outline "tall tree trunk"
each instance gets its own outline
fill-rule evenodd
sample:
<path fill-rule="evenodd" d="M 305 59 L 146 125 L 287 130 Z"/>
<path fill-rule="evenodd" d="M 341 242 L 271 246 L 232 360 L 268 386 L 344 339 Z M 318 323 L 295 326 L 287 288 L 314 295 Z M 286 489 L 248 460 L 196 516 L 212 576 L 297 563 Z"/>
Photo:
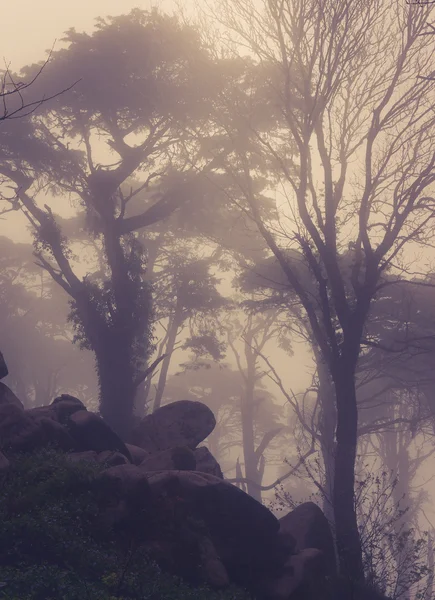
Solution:
<path fill-rule="evenodd" d="M 321 409 L 319 422 L 320 444 L 324 468 L 324 480 L 322 483 L 325 494 L 323 501 L 323 511 L 330 524 L 335 538 L 335 522 L 333 506 L 333 495 L 335 471 L 335 433 L 337 420 L 333 385 L 328 371 L 318 352 L 316 354 L 319 383 L 319 392 Z"/>
<path fill-rule="evenodd" d="M 111 344 L 107 344 L 107 348 L 96 353 L 96 358 L 100 390 L 100 413 L 109 426 L 126 442 L 129 437 L 133 422 L 133 412 L 136 389 L 134 382 L 134 374 L 131 364 L 130 349 L 115 339 Z"/>
<path fill-rule="evenodd" d="M 250 345 L 252 340 L 248 336 L 245 345 L 245 353 L 247 364 L 245 387 L 241 397 L 241 417 L 243 448 L 245 471 L 245 476 L 248 481 L 247 486 L 247 493 L 261 503 L 261 489 L 254 483 L 261 483 L 259 479 L 258 462 L 255 450 L 254 411 L 255 388 L 256 378 L 256 357 Z"/>
<path fill-rule="evenodd" d="M 351 594 L 353 586 L 364 582 L 364 574 L 361 543 L 359 534 L 354 496 L 356 450 L 357 446 L 357 431 L 358 417 L 354 371 L 354 369 L 344 357 L 339 361 L 333 373 L 336 397 L 337 413 L 336 446 L 333 499 L 337 549 L 338 553 L 340 573 L 345 576 Z"/>
<path fill-rule="evenodd" d="M 153 412 L 160 408 L 164 392 L 169 368 L 179 329 L 182 323 L 183 317 L 183 308 L 181 300 L 178 296 L 174 313 L 169 325 L 169 329 L 167 342 L 165 352 L 168 356 L 163 360 L 160 372 L 155 396 L 153 406 Z"/>

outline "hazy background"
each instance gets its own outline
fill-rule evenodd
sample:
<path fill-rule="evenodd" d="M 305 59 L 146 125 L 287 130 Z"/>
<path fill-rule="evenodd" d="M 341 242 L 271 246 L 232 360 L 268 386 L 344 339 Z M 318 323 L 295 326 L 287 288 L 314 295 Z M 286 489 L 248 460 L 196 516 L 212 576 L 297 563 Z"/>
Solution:
<path fill-rule="evenodd" d="M 53 45 L 58 50 L 62 45 L 61 39 L 65 31 L 71 28 L 91 32 L 96 18 L 127 13 L 134 8 L 149 9 L 154 6 L 163 9 L 169 9 L 175 5 L 170 0 L 158 2 L 121 0 L 75 0 L 71 2 L 60 2 L 56 0 L 40 0 L 36 3 L 29 0 L 18 0 L 8 3 L 2 10 L 2 23 L 0 57 L 16 72 L 23 65 L 42 60 Z M 268 353 L 283 378 L 284 382 L 295 390 L 303 389 L 310 383 L 313 366 L 309 352 L 304 344 L 295 344 L 295 355 L 289 358 L 273 348 L 269 348 Z M 22 226 L 23 217 L 18 215 L 8 215 L 6 220 L 0 220 L 0 235 L 5 235 L 17 241 L 31 241 L 31 235 L 26 236 Z M 429 461 L 421 476 L 421 483 L 431 494 L 435 494 L 433 461 Z M 266 474 L 264 485 L 273 481 L 274 474 L 273 469 Z M 432 511 L 426 511 L 427 517 L 434 522 L 435 511 L 432 504 Z M 273 389 L 279 402 L 286 402 L 280 397 L 279 390 Z M 179 360 L 174 360 L 175 368 Z"/>

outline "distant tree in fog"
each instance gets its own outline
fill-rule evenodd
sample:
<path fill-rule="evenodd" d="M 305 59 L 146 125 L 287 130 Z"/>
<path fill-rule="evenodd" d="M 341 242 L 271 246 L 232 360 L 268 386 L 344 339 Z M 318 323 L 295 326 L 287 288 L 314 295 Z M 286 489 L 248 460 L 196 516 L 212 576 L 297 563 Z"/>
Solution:
<path fill-rule="evenodd" d="M 67 296 L 31 259 L 31 247 L 27 244 L 18 244 L 5 237 L 0 237 L 0 338 L 2 347 L 9 369 L 9 375 L 6 381 L 12 388 L 26 407 L 46 405 L 59 393 L 77 394 L 89 405 L 96 401 L 96 384 L 91 357 L 88 353 L 84 353 L 72 344 L 72 328 L 67 325 L 65 317 L 67 309 Z"/>

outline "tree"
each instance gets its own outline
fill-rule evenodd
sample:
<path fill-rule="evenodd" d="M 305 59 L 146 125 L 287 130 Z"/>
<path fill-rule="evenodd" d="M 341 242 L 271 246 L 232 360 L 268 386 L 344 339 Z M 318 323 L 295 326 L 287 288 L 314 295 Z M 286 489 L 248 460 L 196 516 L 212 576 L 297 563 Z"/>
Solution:
<path fill-rule="evenodd" d="M 161 316 L 167 317 L 167 325 L 163 342 L 161 346 L 161 354 L 165 355 L 162 362 L 153 401 L 153 411 L 161 407 L 166 381 L 175 345 L 184 325 L 188 322 L 191 336 L 184 342 L 184 348 L 188 347 L 192 342 L 198 343 L 198 338 L 210 335 L 211 328 L 207 323 L 207 317 L 213 318 L 213 314 L 221 309 L 225 305 L 225 300 L 217 290 L 220 280 L 210 272 L 213 265 L 214 257 L 213 253 L 208 257 L 201 258 L 195 250 L 187 244 L 175 243 L 172 248 L 166 247 L 166 259 L 161 272 L 156 274 L 154 281 L 154 289 L 160 289 L 157 299 Z"/>
<path fill-rule="evenodd" d="M 212 410 L 216 418 L 216 427 L 206 440 L 207 445 L 210 451 L 219 463 L 224 473 L 230 470 L 234 470 L 234 461 L 230 455 L 231 451 L 241 446 L 240 433 L 241 428 L 239 399 L 242 387 L 242 380 L 239 372 L 233 369 L 229 363 L 222 361 L 218 362 L 210 359 L 202 358 L 200 364 L 194 359 L 185 362 L 180 370 L 169 377 L 165 389 L 165 402 L 172 402 L 184 397 L 203 402 Z"/>
<path fill-rule="evenodd" d="M 9 369 L 9 375 L 6 381 L 28 409 L 34 406 L 47 405 L 58 393 L 68 393 L 79 396 L 90 406 L 96 398 L 95 375 L 92 368 L 91 356 L 75 347 L 72 342 L 73 332 L 66 322 L 67 298 L 61 289 L 52 282 L 50 277 L 29 260 L 31 249 L 28 244 L 18 244 L 5 237 L 0 237 L 0 338 Z"/>
<path fill-rule="evenodd" d="M 197 193 L 202 184 L 201 169 L 194 169 L 196 147 L 188 133 L 207 116 L 206 97 L 213 92 L 218 78 L 209 65 L 205 51 L 192 28 L 179 25 L 176 20 L 153 11 L 149 13 L 136 10 L 129 15 L 99 21 L 93 35 L 69 31 L 66 37 L 68 47 L 53 54 L 52 60 L 35 82 L 49 91 L 64 81 L 80 77 L 81 81 L 71 92 L 44 104 L 37 115 L 9 123 L 0 152 L 0 174 L 15 186 L 14 196 L 4 200 L 20 207 L 29 219 L 35 234 L 35 252 L 39 264 L 70 297 L 71 309 L 70 319 L 75 328 L 77 342 L 94 352 L 99 381 L 101 414 L 122 437 L 126 438 L 131 427 L 136 390 L 148 373 L 146 363 L 153 349 L 151 288 L 146 278 L 147 255 L 135 232 L 163 220 Z M 58 197 L 68 198 L 82 210 L 73 221 L 69 238 L 65 234 Z M 129 201 L 144 190 L 147 198 L 138 214 L 129 213 Z M 85 277 L 80 274 L 74 243 L 85 243 L 86 254 L 81 253 L 81 267 L 87 265 Z M 125 193 L 122 185 L 134 175 L 139 182 Z M 52 196 L 50 204 L 40 203 L 41 195 L 48 190 Z M 30 74 L 41 69 L 37 66 L 23 70 Z"/>
<path fill-rule="evenodd" d="M 238 205 L 253 220 L 302 305 L 316 345 L 333 382 L 337 416 L 333 500 L 340 571 L 352 585 L 365 579 L 354 501 L 355 461 L 358 433 L 358 415 L 355 377 L 364 332 L 373 299 L 385 283 L 385 272 L 392 270 L 395 280 L 405 279 L 410 268 L 404 252 L 411 245 L 423 245 L 431 234 L 434 203 L 429 190 L 435 178 L 435 124 L 430 98 L 435 82 L 418 76 L 431 71 L 432 36 L 423 36 L 431 8 L 413 10 L 398 1 L 385 4 L 375 0 L 368 2 L 301 0 L 292 3 L 273 0 L 257 3 L 248 0 L 220 1 L 219 22 L 233 42 L 236 53 L 240 47 L 249 49 L 248 70 L 253 60 L 264 76 L 257 92 L 252 90 L 244 105 L 223 98 L 218 124 L 233 139 L 240 133 L 225 116 L 236 111 L 240 129 L 258 142 L 255 157 L 239 145 L 226 160 L 227 173 L 238 175 L 239 194 Z M 264 156 L 282 187 L 276 203 L 284 202 L 278 223 L 264 218 L 254 189 L 257 173 L 251 159 L 256 162 Z M 275 128 L 264 135 L 250 118 L 250 105 L 266 94 L 277 118 Z M 299 268 L 300 261 L 289 260 L 288 249 L 296 249 L 311 275 L 311 288 L 306 287 Z M 341 259 L 347 249 L 352 257 L 351 265 Z"/>
<path fill-rule="evenodd" d="M 274 439 L 283 429 L 282 425 L 276 421 L 272 406 L 263 382 L 265 371 L 259 367 L 259 359 L 266 346 L 274 339 L 285 344 L 285 331 L 277 321 L 275 311 L 270 311 L 264 315 L 258 315 L 246 314 L 242 321 L 236 314 L 229 318 L 224 326 L 228 346 L 231 350 L 241 377 L 241 387 L 238 401 L 240 406 L 244 475 L 235 479 L 246 486 L 246 491 L 253 497 L 261 502 L 261 487 L 266 464 L 265 453 Z M 264 412 L 269 413 L 269 419 L 264 419 Z M 238 347 L 237 340 L 242 341 L 242 348 Z M 264 411 L 263 404 L 267 405 L 268 410 Z"/>
<path fill-rule="evenodd" d="M 53 92 L 50 96 L 43 95 L 36 99 L 25 100 L 24 98 L 29 92 L 48 63 L 51 57 L 51 52 L 47 59 L 33 75 L 26 80 L 21 80 L 11 72 L 9 65 L 1 72 L 0 79 L 0 122 L 10 119 L 17 119 L 29 116 L 36 111 L 46 102 L 48 102 L 63 93 L 70 90 L 77 82 L 73 83 L 59 92 Z"/>

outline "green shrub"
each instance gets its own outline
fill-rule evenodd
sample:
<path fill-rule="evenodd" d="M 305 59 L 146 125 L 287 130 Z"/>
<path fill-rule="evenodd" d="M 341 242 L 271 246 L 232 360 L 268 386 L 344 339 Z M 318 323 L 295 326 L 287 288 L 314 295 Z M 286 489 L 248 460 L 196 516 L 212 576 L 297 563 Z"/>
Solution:
<path fill-rule="evenodd" d="M 91 462 L 72 463 L 63 455 L 51 450 L 44 450 L 32 455 L 14 456 L 12 465 L 1 481 L 0 508 L 0 600 L 133 600 L 243 600 L 249 597 L 244 591 L 234 589 L 214 591 L 206 587 L 191 587 L 180 580 L 163 572 L 151 561 L 142 547 L 131 544 L 123 546 L 119 543 L 101 536 L 97 524 L 98 507 L 92 488 L 93 479 L 103 467 Z"/>

